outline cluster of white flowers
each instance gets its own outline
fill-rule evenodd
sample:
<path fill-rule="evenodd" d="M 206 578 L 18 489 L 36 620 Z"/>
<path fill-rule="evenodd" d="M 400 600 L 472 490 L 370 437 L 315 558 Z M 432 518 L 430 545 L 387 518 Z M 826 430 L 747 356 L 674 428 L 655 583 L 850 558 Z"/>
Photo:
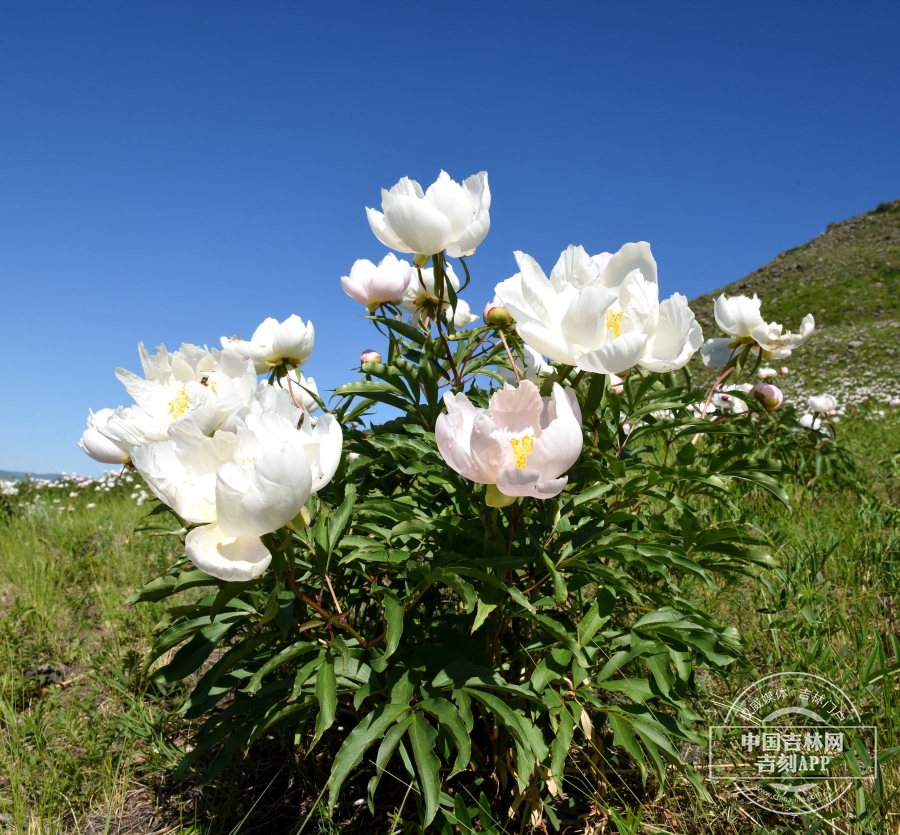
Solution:
<path fill-rule="evenodd" d="M 0 495 L 14 496 L 19 494 L 19 489 L 14 481 L 11 481 L 0 479 Z"/>
<path fill-rule="evenodd" d="M 298 371 L 311 354 L 314 342 L 314 326 L 293 315 L 283 323 L 267 318 L 249 339 L 221 337 L 222 351 L 186 344 L 170 355 L 162 345 L 154 356 L 139 345 L 144 378 L 119 368 L 117 374 L 136 404 L 92 413 L 79 444 L 87 454 L 99 461 L 129 462 L 141 475 L 152 493 L 195 527 L 187 535 L 186 552 L 197 566 L 222 580 L 245 581 L 261 574 L 272 560 L 260 537 L 290 523 L 300 512 L 310 494 L 328 484 L 340 461 L 343 430 L 330 413 L 315 419 L 318 393 L 314 381 Z M 142 488 L 131 495 L 140 505 L 150 496 Z M 258 373 L 268 373 L 270 378 L 258 383 Z"/>
<path fill-rule="evenodd" d="M 186 553 L 197 566 L 225 581 L 248 580 L 264 572 L 272 557 L 261 538 L 283 526 L 301 525 L 301 511 L 310 494 L 324 487 L 336 472 L 342 452 L 343 431 L 332 414 L 311 415 L 321 404 L 315 382 L 299 373 L 314 348 L 314 326 L 294 315 L 282 322 L 267 318 L 249 339 L 221 337 L 221 351 L 185 344 L 170 355 L 162 345 L 153 356 L 140 344 L 143 377 L 119 368 L 116 373 L 135 403 L 91 413 L 79 446 L 95 460 L 134 466 L 152 493 L 193 526 L 186 537 Z M 729 337 L 706 342 L 685 297 L 677 293 L 660 302 L 656 263 L 647 242 L 637 242 L 591 257 L 581 246 L 568 246 L 548 277 L 532 257 L 516 251 L 519 272 L 498 284 L 482 316 L 504 341 L 512 369 L 499 369 L 505 382 L 486 409 L 475 407 L 463 393 L 445 394 L 446 413 L 437 418 L 437 446 L 448 465 L 469 479 L 489 485 L 488 502 L 500 507 L 523 495 L 543 499 L 559 495 L 582 448 L 581 414 L 573 391 L 560 385 L 571 370 L 609 375 L 613 392 L 622 393 L 624 376 L 636 367 L 663 374 L 683 368 L 699 348 L 708 365 L 729 365 L 750 350 L 765 359 L 784 359 L 814 330 L 812 316 L 806 317 L 797 336 L 761 319 L 758 298 L 719 298 L 715 318 Z M 486 171 L 458 183 L 443 172 L 427 190 L 406 177 L 382 194 L 382 211 L 366 209 L 372 232 L 390 249 L 412 255 L 411 264 L 389 253 L 377 264 L 361 258 L 341 280 L 344 291 L 370 311 L 402 317 L 424 330 L 467 327 L 477 319 L 459 293 L 466 289 L 447 259 L 458 258 L 469 282 L 466 261 L 489 231 L 491 196 Z M 766 382 L 745 389 L 771 411 L 781 406 L 781 391 Z M 712 412 L 745 411 L 746 403 L 728 396 L 729 387 L 712 395 Z M 547 360 L 561 365 L 550 396 L 542 396 L 534 381 L 556 371 Z M 515 329 L 525 345 L 518 357 L 509 349 L 502 331 Z M 366 350 L 360 363 L 380 363 L 379 352 Z M 149 495 L 137 488 L 131 497 L 141 504 Z"/>

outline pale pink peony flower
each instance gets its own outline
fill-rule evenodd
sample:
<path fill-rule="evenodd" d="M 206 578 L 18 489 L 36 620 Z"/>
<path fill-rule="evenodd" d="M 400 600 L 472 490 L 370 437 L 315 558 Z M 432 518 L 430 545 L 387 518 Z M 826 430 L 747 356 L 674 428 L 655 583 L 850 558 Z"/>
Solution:
<path fill-rule="evenodd" d="M 549 499 L 559 494 L 568 482 L 564 474 L 578 459 L 583 445 L 580 408 L 573 391 L 554 383 L 552 396 L 542 398 L 537 385 L 525 379 L 517 387 L 506 385 L 491 397 L 489 409 L 477 409 L 463 393 L 443 395 L 448 412 L 438 417 L 435 433 L 440 453 L 450 467 L 471 481 L 496 486 L 488 494 L 489 503 L 496 507 L 511 504 L 516 496 L 532 496 L 539 499 Z"/>

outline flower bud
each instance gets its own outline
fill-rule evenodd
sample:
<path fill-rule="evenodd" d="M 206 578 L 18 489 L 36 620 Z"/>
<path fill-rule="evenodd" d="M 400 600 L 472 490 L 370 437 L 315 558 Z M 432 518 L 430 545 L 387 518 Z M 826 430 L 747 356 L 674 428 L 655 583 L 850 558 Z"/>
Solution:
<path fill-rule="evenodd" d="M 759 369 L 757 373 L 759 378 L 763 380 L 769 379 L 777 376 L 778 372 L 776 369 L 769 367 L 764 367 Z"/>
<path fill-rule="evenodd" d="M 781 407 L 783 400 L 783 395 L 780 389 L 773 385 L 765 383 L 758 383 L 752 387 L 749 393 L 762 404 L 767 411 L 772 412 L 777 410 Z"/>
<path fill-rule="evenodd" d="M 484 322 L 489 326 L 498 328 L 511 324 L 513 320 L 507 309 L 503 305 L 499 298 L 495 295 L 494 299 L 485 306 L 483 313 Z"/>
<path fill-rule="evenodd" d="M 371 363 L 380 363 L 382 360 L 382 356 L 375 350 L 370 349 L 362 352 L 360 359 L 360 364 Z"/>
<path fill-rule="evenodd" d="M 779 368 L 779 373 L 782 375 L 788 375 L 789 371 L 788 367 L 784 366 L 783 366 Z"/>
<path fill-rule="evenodd" d="M 889 405 L 893 407 L 895 407 L 900 406 L 900 398 L 894 398 L 890 401 Z"/>
<path fill-rule="evenodd" d="M 609 380 L 612 392 L 619 396 L 624 392 L 624 387 L 622 378 L 614 374 L 609 374 Z"/>

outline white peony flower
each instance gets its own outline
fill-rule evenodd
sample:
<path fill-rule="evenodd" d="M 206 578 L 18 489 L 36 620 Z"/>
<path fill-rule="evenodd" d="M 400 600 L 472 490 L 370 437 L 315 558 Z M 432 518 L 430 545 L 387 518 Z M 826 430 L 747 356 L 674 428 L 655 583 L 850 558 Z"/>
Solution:
<path fill-rule="evenodd" d="M 314 345 L 314 328 L 311 320 L 304 325 L 301 318 L 294 314 L 280 324 L 275 318 L 267 318 L 257 328 L 249 341 L 243 340 L 239 337 L 221 337 L 222 348 L 231 348 L 241 356 L 252 359 L 257 374 L 262 374 L 283 363 L 296 367 L 303 365 L 311 355 Z"/>
<path fill-rule="evenodd" d="M 657 269 L 648 244 L 641 242 L 624 246 L 613 256 L 601 255 L 591 259 L 581 247 L 570 246 L 561 256 L 548 279 L 534 259 L 520 252 L 515 255 L 521 272 L 496 286 L 496 294 L 513 317 L 519 334 L 532 348 L 551 359 L 587 371 L 606 374 L 619 374 L 638 364 L 652 371 L 666 372 L 683 367 L 703 340 L 701 331 L 684 297 L 677 293 L 660 304 L 658 300 Z"/>
<path fill-rule="evenodd" d="M 793 350 L 806 342 L 815 328 L 814 316 L 808 314 L 802 319 L 800 329 L 797 334 L 783 331 L 783 326 L 776 323 L 766 323 L 760 312 L 761 302 L 755 294 L 752 298 L 742 295 L 729 298 L 723 294 L 715 302 L 714 312 L 717 324 L 730 337 L 709 339 L 701 348 L 701 355 L 706 366 L 721 367 L 727 365 L 749 344 L 755 354 L 762 350 L 765 359 L 787 359 Z"/>
<path fill-rule="evenodd" d="M 554 383 L 552 396 L 542 398 L 536 385 L 526 380 L 517 387 L 507 385 L 492 395 L 488 409 L 477 409 L 463 393 L 443 395 L 447 413 L 438 417 L 435 433 L 440 453 L 450 467 L 471 481 L 496 486 L 494 491 L 489 490 L 488 500 L 494 507 L 509 504 L 512 497 L 525 496 L 547 499 L 558 495 L 568 482 L 564 473 L 574 465 L 580 455 L 583 444 L 580 409 L 574 392 Z"/>
<path fill-rule="evenodd" d="M 403 295 L 410 282 L 413 273 L 408 262 L 397 259 L 393 253 L 388 253 L 377 267 L 370 261 L 366 259 L 357 260 L 351 269 L 350 275 L 341 278 L 341 283 L 344 290 L 350 297 L 362 304 L 373 307 L 385 302 L 397 301 Z"/>
<path fill-rule="evenodd" d="M 406 253 L 433 255 L 446 250 L 448 255 L 456 257 L 472 254 L 488 233 L 490 225 L 489 211 L 491 199 L 487 173 L 481 172 L 468 178 L 460 185 L 451 179 L 446 172 L 441 171 L 439 178 L 424 192 L 417 182 L 405 177 L 389 190 L 382 189 L 382 202 L 383 214 L 374 209 L 366 208 L 369 223 L 376 237 L 389 248 Z"/>
<path fill-rule="evenodd" d="M 172 426 L 170 440 L 145 445 L 134 450 L 133 463 L 154 494 L 189 522 L 204 526 L 191 531 L 186 538 L 186 553 L 195 565 L 224 581 L 244 581 L 259 576 L 268 567 L 272 557 L 258 538 L 287 524 L 299 513 L 310 494 L 327 485 L 341 460 L 342 429 L 332 415 L 323 415 L 315 424 L 307 417 L 299 430 L 296 425 L 303 411 L 295 407 L 287 391 L 262 385 L 247 407 L 236 415 L 233 431 L 218 430 L 210 439 L 191 424 Z"/>
<path fill-rule="evenodd" d="M 166 439 L 171 426 L 176 423 L 191 423 L 204 435 L 210 435 L 232 415 L 248 404 L 257 387 L 256 375 L 252 366 L 233 350 L 213 351 L 186 343 L 170 355 L 162 344 L 155 355 L 151 356 L 141 343 L 139 349 L 145 377 L 141 377 L 124 369 L 117 369 L 116 374 L 138 405 L 126 408 L 119 407 L 97 431 L 129 454 L 137 445 Z"/>
<path fill-rule="evenodd" d="M 101 433 L 100 429 L 106 426 L 109 419 L 114 413 L 113 409 L 105 408 L 97 412 L 89 411 L 87 422 L 87 427 L 78 442 L 79 447 L 93 459 L 99 462 L 111 464 L 122 464 L 127 463 L 130 457 L 128 453 Z"/>
<path fill-rule="evenodd" d="M 821 414 L 834 414 L 838 407 L 838 403 L 835 397 L 829 394 L 814 396 L 809 396 L 808 401 L 809 412 Z"/>

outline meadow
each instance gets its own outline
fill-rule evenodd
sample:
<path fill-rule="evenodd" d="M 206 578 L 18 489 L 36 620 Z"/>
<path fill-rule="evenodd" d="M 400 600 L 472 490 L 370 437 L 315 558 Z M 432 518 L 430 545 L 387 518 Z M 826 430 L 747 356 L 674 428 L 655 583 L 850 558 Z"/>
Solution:
<path fill-rule="evenodd" d="M 58 833 L 413 832 L 397 812 L 405 795 L 401 779 L 373 818 L 360 800 L 346 802 L 329 814 L 320 795 L 330 756 L 326 747 L 307 760 L 296 757 L 292 740 L 271 733 L 205 785 L 201 769 L 176 779 L 172 771 L 190 743 L 192 723 L 179 712 L 185 689 L 153 681 L 144 668 L 154 626 L 163 614 L 163 604 L 128 605 L 125 600 L 138 585 L 163 572 L 181 555 L 178 539 L 135 531 L 148 511 L 134 483 L 119 480 L 109 489 L 72 489 L 71 483 L 3 497 L 0 515 L 0 831 Z M 788 481 L 791 509 L 754 493 L 756 525 L 770 537 L 778 566 L 710 591 L 700 586 L 683 589 L 686 598 L 699 599 L 726 622 L 739 624 L 748 647 L 746 669 L 728 682 L 700 676 L 691 706 L 701 717 L 698 727 L 715 723 L 741 686 L 769 673 L 802 669 L 840 685 L 879 732 L 882 776 L 843 797 L 829 821 L 779 819 L 712 785 L 707 799 L 678 779 L 662 788 L 618 773 L 599 781 L 584 770 L 584 782 L 596 786 L 595 803 L 579 818 L 558 814 L 561 832 L 896 832 L 900 821 L 900 774 L 894 754 L 900 720 L 900 643 L 897 638 L 896 606 L 900 580 L 900 413 L 853 409 L 839 425 L 839 440 L 852 453 L 852 468 Z M 703 769 L 706 752 L 686 747 L 681 754 Z"/>

